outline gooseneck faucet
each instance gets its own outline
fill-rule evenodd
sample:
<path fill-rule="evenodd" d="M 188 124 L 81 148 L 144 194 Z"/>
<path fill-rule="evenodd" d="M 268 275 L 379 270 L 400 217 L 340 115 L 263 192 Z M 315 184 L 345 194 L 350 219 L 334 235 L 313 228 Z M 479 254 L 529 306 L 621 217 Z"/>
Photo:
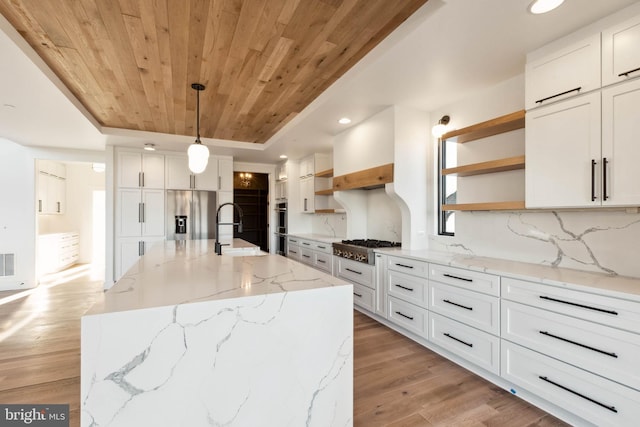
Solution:
<path fill-rule="evenodd" d="M 238 233 L 242 233 L 243 229 L 243 223 L 242 221 L 243 217 L 243 213 L 241 208 L 237 203 L 228 202 L 220 205 L 217 210 L 216 215 L 216 230 L 215 251 L 217 255 L 222 255 L 222 246 L 227 245 L 219 242 L 219 225 L 233 225 L 237 226 Z M 239 222 L 223 223 L 219 223 L 219 213 L 222 207 L 227 205 L 233 205 L 238 214 L 239 218 Z"/>

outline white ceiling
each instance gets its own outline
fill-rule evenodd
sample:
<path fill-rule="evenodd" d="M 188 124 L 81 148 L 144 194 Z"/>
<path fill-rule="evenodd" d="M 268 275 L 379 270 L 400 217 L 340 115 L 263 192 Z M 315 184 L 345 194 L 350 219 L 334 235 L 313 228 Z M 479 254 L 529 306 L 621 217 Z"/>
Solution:
<path fill-rule="evenodd" d="M 546 15 L 534 16 L 526 11 L 531 0 L 431 0 L 264 145 L 202 139 L 215 153 L 234 156 L 236 161 L 268 163 L 278 162 L 280 153 L 295 159 L 314 152 L 331 151 L 331 136 L 345 129 L 336 120 L 343 116 L 351 116 L 353 125 L 391 105 L 411 106 L 429 112 L 450 104 L 477 91 L 523 73 L 526 53 L 627 6 L 640 2 L 628 0 L 566 0 L 560 8 Z M 146 142 L 155 142 L 159 149 L 184 151 L 193 138 L 99 127 L 13 28 L 0 15 L 0 132 L 0 136 L 27 146 L 103 150 L 106 144 L 140 147 Z"/>

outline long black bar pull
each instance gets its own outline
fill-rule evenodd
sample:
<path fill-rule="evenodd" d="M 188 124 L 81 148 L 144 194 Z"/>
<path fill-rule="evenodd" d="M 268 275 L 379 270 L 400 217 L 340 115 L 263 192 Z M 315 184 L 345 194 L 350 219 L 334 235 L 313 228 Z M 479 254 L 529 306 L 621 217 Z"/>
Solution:
<path fill-rule="evenodd" d="M 618 77 L 627 76 L 632 73 L 638 71 L 640 71 L 640 67 L 618 74 Z"/>
<path fill-rule="evenodd" d="M 603 186 L 603 195 L 602 200 L 604 201 L 608 199 L 607 190 L 607 166 L 608 162 L 607 158 L 603 158 L 602 174 L 603 174 L 602 178 Z"/>
<path fill-rule="evenodd" d="M 602 407 L 616 413 L 618 412 L 614 406 L 610 406 L 600 402 L 587 396 L 571 389 L 558 383 L 548 379 L 546 376 L 539 376 L 539 379 L 551 384 L 562 389 L 582 398 Z"/>
<path fill-rule="evenodd" d="M 595 193 L 595 170 L 596 162 L 593 158 L 591 161 L 591 201 L 595 201 L 596 198 Z"/>
<path fill-rule="evenodd" d="M 578 93 L 581 89 L 581 87 L 579 87 L 563 92 L 535 101 L 535 103 L 541 103 L 548 100 L 573 92 L 577 91 Z"/>

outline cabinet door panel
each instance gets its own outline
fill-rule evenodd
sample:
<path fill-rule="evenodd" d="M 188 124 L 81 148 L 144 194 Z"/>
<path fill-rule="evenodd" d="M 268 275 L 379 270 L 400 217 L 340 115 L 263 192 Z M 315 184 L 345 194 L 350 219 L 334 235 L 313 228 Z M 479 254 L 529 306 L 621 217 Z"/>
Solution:
<path fill-rule="evenodd" d="M 195 188 L 201 190 L 217 191 L 219 183 L 218 180 L 219 173 L 218 164 L 217 158 L 210 156 L 208 164 L 206 168 L 202 173 L 194 175 L 195 184 Z M 232 191 L 232 189 L 226 191 Z"/>
<path fill-rule="evenodd" d="M 636 206 L 640 204 L 640 168 L 638 168 L 638 159 L 640 159 L 640 114 L 640 80 L 636 80 L 603 90 L 602 95 L 603 110 L 602 147 L 602 158 L 607 160 L 605 179 L 602 184 L 603 190 L 608 198 L 603 201 L 603 205 L 612 206 Z"/>
<path fill-rule="evenodd" d="M 144 204 L 142 228 L 142 236 L 163 236 L 165 230 L 164 211 L 165 213 L 164 194 L 164 190 L 143 190 L 142 195 L 142 200 Z"/>
<path fill-rule="evenodd" d="M 220 191 L 233 191 L 233 160 L 225 158 L 219 158 L 217 164 L 218 162 L 219 188 Z"/>
<path fill-rule="evenodd" d="M 601 137 L 600 133 L 601 113 L 600 93 L 597 92 L 527 112 L 526 117 L 526 166 L 525 170 L 526 184 L 526 208 L 587 207 L 600 206 L 600 149 Z M 592 179 L 594 184 L 593 189 L 595 200 L 592 201 Z M 597 163 L 592 166 L 592 160 Z"/>
<path fill-rule="evenodd" d="M 603 86 L 622 81 L 626 79 L 640 76 L 640 45 L 640 15 L 602 32 L 602 80 Z"/>
<path fill-rule="evenodd" d="M 132 189 L 128 190 L 118 190 L 118 214 L 116 218 L 117 223 L 116 227 L 118 236 L 123 237 L 128 237 L 139 236 L 141 232 L 141 190 Z"/>
<path fill-rule="evenodd" d="M 165 172 L 164 155 L 156 154 L 142 154 L 142 160 L 143 182 L 143 187 L 151 189 L 164 189 L 165 181 Z"/>
<path fill-rule="evenodd" d="M 191 174 L 188 165 L 188 158 L 185 156 L 167 156 L 166 161 L 166 189 L 183 190 L 190 190 L 192 185 Z"/>
<path fill-rule="evenodd" d="M 127 271 L 133 267 L 140 257 L 141 242 L 137 239 L 122 239 L 116 244 L 115 275 L 115 279 L 119 280 Z"/>
<path fill-rule="evenodd" d="M 600 88 L 600 34 L 595 34 L 590 37 L 526 64 L 526 106 L 527 110 L 591 91 Z"/>
<path fill-rule="evenodd" d="M 140 187 L 140 172 L 142 172 L 142 157 L 141 153 L 129 152 L 118 152 L 118 159 L 117 172 L 118 180 L 118 187 L 136 188 Z"/>

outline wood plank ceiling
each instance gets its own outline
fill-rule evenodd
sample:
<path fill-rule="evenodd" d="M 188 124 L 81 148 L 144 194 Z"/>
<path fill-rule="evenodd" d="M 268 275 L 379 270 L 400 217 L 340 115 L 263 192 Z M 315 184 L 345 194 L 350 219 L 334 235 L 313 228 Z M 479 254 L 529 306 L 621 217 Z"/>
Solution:
<path fill-rule="evenodd" d="M 195 136 L 196 95 L 190 84 L 198 81 L 207 87 L 200 95 L 201 135 L 205 137 L 259 143 L 265 142 L 414 12 L 428 0 L 55 0 L 1 0 L 0 12 L 19 32 L 102 126 L 108 127 Z"/>

